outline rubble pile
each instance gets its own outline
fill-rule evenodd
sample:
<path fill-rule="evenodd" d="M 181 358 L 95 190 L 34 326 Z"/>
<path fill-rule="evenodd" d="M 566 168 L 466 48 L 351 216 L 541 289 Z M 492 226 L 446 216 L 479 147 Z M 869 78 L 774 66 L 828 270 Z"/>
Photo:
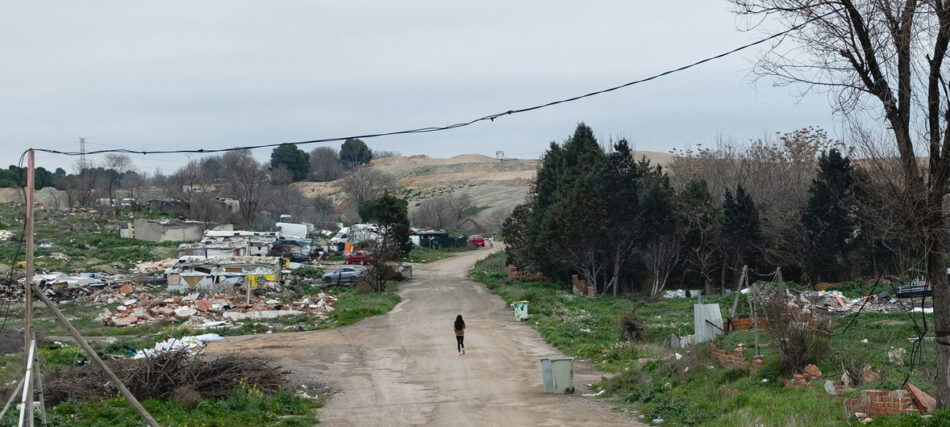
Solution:
<path fill-rule="evenodd" d="M 163 320 L 175 321 L 181 319 L 188 319 L 184 326 L 196 329 L 224 326 L 234 321 L 247 320 L 267 320 L 287 316 L 309 314 L 323 317 L 334 310 L 333 305 L 337 298 L 324 293 L 316 294 L 288 304 L 274 299 L 267 299 L 260 297 L 252 297 L 248 306 L 244 296 L 209 296 L 204 298 L 198 293 L 172 297 L 165 292 L 155 297 L 145 292 L 133 295 L 136 290 L 132 285 L 126 284 L 119 288 L 117 293 L 103 290 L 92 297 L 94 303 L 103 304 L 119 303 L 114 312 L 106 308 L 95 318 L 105 325 L 118 327 L 151 325 Z"/>
<path fill-rule="evenodd" d="M 786 292 L 789 297 L 789 306 L 793 305 L 804 312 L 811 311 L 820 311 L 844 314 L 858 311 L 862 309 L 866 312 L 879 312 L 884 313 L 902 311 L 906 308 L 899 299 L 892 297 L 886 292 L 875 295 L 865 296 L 858 298 L 848 298 L 839 291 L 800 291 L 787 289 Z"/>

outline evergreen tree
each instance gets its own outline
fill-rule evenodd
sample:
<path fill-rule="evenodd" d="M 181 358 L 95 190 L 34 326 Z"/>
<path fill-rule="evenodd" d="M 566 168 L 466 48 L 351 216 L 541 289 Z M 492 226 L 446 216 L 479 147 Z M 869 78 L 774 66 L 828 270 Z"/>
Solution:
<path fill-rule="evenodd" d="M 853 236 L 856 225 L 851 213 L 854 201 L 856 185 L 851 162 L 836 149 L 831 149 L 819 155 L 819 170 L 809 190 L 809 199 L 802 218 L 803 233 L 805 240 L 806 254 L 803 261 L 805 271 L 813 282 L 820 280 L 842 280 L 848 272 L 847 258 L 849 253 L 855 246 Z"/>
<path fill-rule="evenodd" d="M 303 180 L 308 176 L 310 167 L 309 158 L 309 154 L 292 144 L 281 144 L 272 151 L 270 164 L 272 169 L 276 169 L 283 166 L 290 172 L 292 180 L 295 182 Z"/>
<path fill-rule="evenodd" d="M 754 202 L 741 185 L 736 188 L 735 198 L 727 188 L 722 208 L 723 212 L 723 236 L 725 243 L 731 250 L 734 259 L 737 263 L 736 267 L 744 264 L 754 268 L 758 259 L 758 252 L 762 242 L 759 215 Z"/>
<path fill-rule="evenodd" d="M 612 289 L 615 296 L 621 284 L 623 270 L 636 255 L 636 249 L 641 240 L 639 222 L 642 213 L 638 193 L 639 180 L 642 175 L 641 170 L 636 163 L 626 140 L 620 140 L 614 147 L 614 151 L 606 156 L 592 176 L 591 184 L 604 208 L 610 237 L 603 240 L 602 244 L 608 266 L 606 267 L 609 278 L 603 290 Z"/>
<path fill-rule="evenodd" d="M 557 221 L 549 221 L 548 216 L 553 212 L 553 207 L 574 197 L 574 193 L 586 182 L 603 157 L 603 152 L 589 127 L 582 123 L 577 126 L 573 135 L 561 145 L 552 143 L 541 162 L 536 178 L 533 194 L 532 214 L 528 236 L 528 253 L 532 254 L 534 264 L 546 275 L 565 280 L 570 276 L 571 268 L 554 254 L 550 245 L 555 243 L 548 240 L 553 234 L 546 232 L 548 226 Z M 577 209 L 585 209 L 585 206 L 576 206 Z"/>
<path fill-rule="evenodd" d="M 347 169 L 353 169 L 362 164 L 369 163 L 373 157 L 373 153 L 363 141 L 359 139 L 353 139 L 351 138 L 344 141 L 341 147 L 339 155 L 340 163 Z"/>
<path fill-rule="evenodd" d="M 401 257 L 407 256 L 413 245 L 409 239 L 410 224 L 408 216 L 408 201 L 387 194 L 382 197 L 375 200 L 375 216 L 378 221 L 378 225 L 386 230 L 387 233 L 398 246 Z"/>

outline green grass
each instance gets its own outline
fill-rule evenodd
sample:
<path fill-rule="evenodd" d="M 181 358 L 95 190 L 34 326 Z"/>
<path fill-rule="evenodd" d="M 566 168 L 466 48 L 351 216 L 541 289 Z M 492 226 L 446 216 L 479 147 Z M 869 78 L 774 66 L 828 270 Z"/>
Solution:
<path fill-rule="evenodd" d="M 594 299 L 575 296 L 563 284 L 534 282 L 529 281 L 508 284 L 504 266 L 505 255 L 499 252 L 479 261 L 470 272 L 472 279 L 481 282 L 508 304 L 517 301 L 528 300 L 529 323 L 551 344 L 567 355 L 590 359 L 602 369 L 612 371 L 618 370 L 631 355 L 632 347 L 620 344 L 620 317 L 636 304 L 628 299 L 607 297 Z"/>
<path fill-rule="evenodd" d="M 265 395 L 253 390 L 236 390 L 226 399 L 205 399 L 192 406 L 180 404 L 169 400 L 146 400 L 141 403 L 160 424 L 168 426 L 218 426 L 222 427 L 271 425 L 278 426 L 309 426 L 317 423 L 316 410 L 323 406 L 323 401 L 298 396 L 283 391 L 274 396 Z M 120 396 L 108 399 L 85 402 L 70 401 L 59 404 L 48 413 L 49 425 L 54 426 L 127 426 L 143 425 L 141 418 Z M 19 412 L 11 409 L 1 421 L 0 425 L 16 425 Z M 41 425 L 38 412 L 35 418 L 35 425 Z"/>
<path fill-rule="evenodd" d="M 461 248 L 449 248 L 431 249 L 418 246 L 414 246 L 404 261 L 412 263 L 429 263 L 450 257 L 459 253 L 474 250 L 474 248 L 467 247 Z"/>
<path fill-rule="evenodd" d="M 357 288 L 351 287 L 333 289 L 329 293 L 339 298 L 334 305 L 334 310 L 328 317 L 327 327 L 336 327 L 350 325 L 363 319 L 387 313 L 402 300 L 395 292 L 387 292 L 380 294 L 359 292 Z"/>
<path fill-rule="evenodd" d="M 484 284 L 508 303 L 520 300 L 529 300 L 530 322 L 548 342 L 566 354 L 590 359 L 596 368 L 612 374 L 594 387 L 607 390 L 606 395 L 644 415 L 646 421 L 661 417 L 666 425 L 783 425 L 804 426 L 847 425 L 842 402 L 823 391 L 824 380 L 815 382 L 812 387 L 789 390 L 776 380 L 790 377 L 782 373 L 780 359 L 767 330 L 759 331 L 760 349 L 766 363 L 754 376 L 745 369 L 724 369 L 708 356 L 708 344 L 695 345 L 689 350 L 674 350 L 684 355 L 679 361 L 668 357 L 673 351 L 665 343 L 670 334 L 689 335 L 693 333 L 693 298 L 630 301 L 624 298 L 600 297 L 593 299 L 573 296 L 564 284 L 527 282 L 508 283 L 504 255 L 500 252 L 478 262 L 470 272 L 471 278 Z M 913 322 L 906 313 L 863 313 L 848 327 L 855 314 L 838 318 L 831 340 L 832 353 L 817 364 L 827 378 L 840 379 L 843 365 L 869 363 L 884 375 L 881 381 L 861 388 L 893 390 L 899 388 L 909 373 L 910 382 L 933 395 L 934 389 L 930 377 L 935 371 L 935 343 L 926 339 L 923 343 L 920 364 L 910 367 L 911 338 L 917 335 Z M 632 345 L 619 342 L 619 318 L 634 307 L 645 333 L 645 342 Z M 718 336 L 713 342 L 722 349 L 732 350 L 740 343 L 747 345 L 746 354 L 752 360 L 754 333 L 750 330 Z M 916 417 L 878 417 L 876 425 L 946 425 Z M 735 294 L 706 296 L 702 302 L 719 304 L 723 316 L 728 316 Z M 908 352 L 904 365 L 888 362 L 887 351 L 892 347 L 904 347 Z M 736 315 L 749 315 L 749 306 L 745 295 L 740 295 Z M 868 292 L 859 281 L 847 287 L 845 293 Z M 928 315 L 929 337 L 933 336 L 933 315 Z M 950 412 L 945 412 L 936 419 L 948 420 Z"/>
<path fill-rule="evenodd" d="M 64 211 L 40 209 L 36 211 L 34 226 L 36 243 L 50 243 L 53 247 L 45 248 L 37 247 L 35 251 L 35 265 L 38 270 L 61 271 L 68 273 L 89 272 L 110 272 L 132 268 L 136 263 L 173 257 L 179 242 L 150 242 L 120 238 L 117 229 L 125 227 L 132 219 L 127 216 L 122 216 L 111 218 L 92 213 L 71 214 Z M 24 207 L 17 204 L 0 204 L 0 221 L 6 229 L 20 235 L 23 223 Z M 15 253 L 18 261 L 23 261 L 23 250 L 14 239 L 0 242 L 0 263 L 10 266 Z M 50 257 L 54 253 L 64 253 L 69 259 L 63 260 Z M 140 212 L 135 214 L 137 219 L 155 216 Z"/>

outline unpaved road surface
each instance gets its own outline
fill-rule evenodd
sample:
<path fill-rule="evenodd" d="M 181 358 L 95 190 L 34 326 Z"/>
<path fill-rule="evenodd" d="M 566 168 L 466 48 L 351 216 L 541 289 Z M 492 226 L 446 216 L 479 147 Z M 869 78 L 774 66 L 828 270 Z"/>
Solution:
<path fill-rule="evenodd" d="M 351 326 L 322 331 L 231 337 L 209 346 L 208 352 L 243 352 L 273 357 L 303 382 L 329 384 L 336 393 L 319 414 L 320 421 L 332 426 L 425 425 L 448 426 L 489 426 L 632 425 L 637 423 L 627 415 L 615 411 L 604 402 L 580 394 L 589 392 L 586 385 L 598 381 L 601 375 L 585 360 L 574 363 L 574 384 L 578 391 L 572 395 L 543 394 L 538 357 L 560 354 L 527 325 L 516 321 L 501 299 L 491 294 L 483 285 L 467 280 L 465 274 L 478 258 L 487 255 L 487 249 L 467 253 L 431 264 L 414 266 L 414 279 L 401 285 L 402 302 L 386 315 L 364 320 Z M 462 314 L 467 324 L 465 340 L 467 355 L 458 357 L 452 324 L 457 314 Z"/>

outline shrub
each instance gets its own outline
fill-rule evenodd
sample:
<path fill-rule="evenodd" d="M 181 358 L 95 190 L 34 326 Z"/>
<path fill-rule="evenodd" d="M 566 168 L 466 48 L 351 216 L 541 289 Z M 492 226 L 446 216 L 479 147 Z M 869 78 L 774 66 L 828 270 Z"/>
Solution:
<path fill-rule="evenodd" d="M 620 327 L 621 331 L 620 336 L 620 341 L 631 342 L 643 342 L 644 337 L 642 324 L 636 313 L 636 308 L 634 307 L 622 316 L 620 320 Z"/>
<path fill-rule="evenodd" d="M 789 307 L 784 287 L 767 289 L 761 294 L 764 301 L 764 310 L 768 319 L 768 326 L 773 345 L 779 354 L 785 374 L 792 374 L 800 372 L 806 365 L 819 363 L 831 354 L 830 336 L 836 324 L 832 318 L 816 319 L 810 325 L 807 321 L 799 319 L 794 308 Z"/>

